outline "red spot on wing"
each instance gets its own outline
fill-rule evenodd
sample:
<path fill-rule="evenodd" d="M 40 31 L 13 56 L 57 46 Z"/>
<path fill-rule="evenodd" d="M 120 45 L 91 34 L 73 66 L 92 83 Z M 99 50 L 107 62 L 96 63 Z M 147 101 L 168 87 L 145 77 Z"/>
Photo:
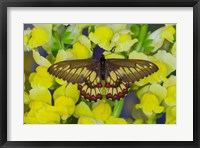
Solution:
<path fill-rule="evenodd" d="M 122 81 L 119 79 L 113 84 L 115 85 L 109 85 L 111 84 L 107 82 L 105 85 L 106 88 L 109 89 L 114 89 L 118 90 L 117 94 L 108 93 L 106 96 L 107 99 L 111 99 L 110 98 L 114 101 L 115 100 L 120 100 L 118 99 L 123 98 L 127 95 L 130 85 L 130 83 L 126 83 Z M 126 88 L 122 89 L 121 84 Z M 121 90 L 121 92 L 118 91 Z M 108 92 L 113 92 L 111 91 L 110 91 Z M 119 88 L 121 89 L 118 89 Z"/>
<path fill-rule="evenodd" d="M 128 87 L 129 87 L 129 83 L 126 83 L 125 86 Z"/>
<path fill-rule="evenodd" d="M 103 87 L 102 86 L 102 84 L 100 83 L 96 86 L 99 88 Z"/>
<path fill-rule="evenodd" d="M 91 97 L 92 100 L 96 100 L 96 98 L 93 94 Z"/>
<path fill-rule="evenodd" d="M 96 97 L 96 99 L 102 99 L 102 95 L 100 94 L 99 93 Z"/>
<path fill-rule="evenodd" d="M 112 94 L 110 93 L 106 95 L 106 97 L 107 99 L 112 98 Z"/>
<path fill-rule="evenodd" d="M 120 99 L 121 98 L 125 96 L 124 95 L 121 91 L 118 95 Z"/>
<path fill-rule="evenodd" d="M 110 88 L 110 84 L 108 82 L 107 84 L 106 82 L 105 87 Z"/>
<path fill-rule="evenodd" d="M 89 81 L 86 82 L 78 85 L 78 90 L 80 91 L 80 95 L 84 98 L 90 101 L 95 101 L 95 103 L 98 99 L 102 99 L 102 94 L 90 95 L 92 94 L 88 93 L 86 95 L 86 91 L 85 90 L 86 90 L 89 89 L 95 89 L 95 87 L 100 88 L 102 87 L 102 84 L 100 83 L 96 85 L 95 85 Z M 83 90 L 83 86 L 84 87 L 87 86 L 86 88 L 87 89 Z"/>
<path fill-rule="evenodd" d="M 117 95 L 115 94 L 113 97 L 114 100 L 118 100 L 119 99 Z"/>
<path fill-rule="evenodd" d="M 129 93 L 128 92 L 128 89 L 124 89 L 123 92 L 125 94 Z"/>
<path fill-rule="evenodd" d="M 86 94 L 85 98 L 88 99 L 90 99 L 90 95 L 88 94 Z"/>

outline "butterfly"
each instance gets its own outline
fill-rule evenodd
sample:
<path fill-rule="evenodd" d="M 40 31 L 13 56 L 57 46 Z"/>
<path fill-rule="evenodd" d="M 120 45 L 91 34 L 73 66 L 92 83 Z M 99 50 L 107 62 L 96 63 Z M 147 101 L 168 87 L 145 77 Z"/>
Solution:
<path fill-rule="evenodd" d="M 157 71 L 158 71 L 158 67 L 153 63 L 149 61 L 136 59 L 105 59 L 103 54 L 99 60 L 93 59 L 71 60 L 59 62 L 54 64 L 48 68 L 48 72 L 54 76 L 72 83 L 74 84 L 77 83 L 78 85 L 78 90 L 80 91 L 80 95 L 84 98 L 89 101 L 95 102 L 98 100 L 103 98 L 102 92 L 104 88 L 106 91 L 106 98 L 110 100 L 119 100 L 124 97 L 128 94 L 130 88 L 130 84 L 140 80 L 152 74 Z M 103 79 L 106 83 L 101 83 Z"/>

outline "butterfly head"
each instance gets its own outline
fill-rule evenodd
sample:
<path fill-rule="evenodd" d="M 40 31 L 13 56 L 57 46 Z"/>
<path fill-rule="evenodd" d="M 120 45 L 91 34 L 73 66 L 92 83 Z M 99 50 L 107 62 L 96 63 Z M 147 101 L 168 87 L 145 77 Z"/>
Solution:
<path fill-rule="evenodd" d="M 105 61 L 105 56 L 102 54 L 100 58 L 100 61 Z"/>

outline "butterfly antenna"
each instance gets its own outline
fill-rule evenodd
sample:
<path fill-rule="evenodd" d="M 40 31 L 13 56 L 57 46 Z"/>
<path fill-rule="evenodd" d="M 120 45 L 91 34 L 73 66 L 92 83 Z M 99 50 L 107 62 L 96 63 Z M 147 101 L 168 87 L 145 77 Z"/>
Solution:
<path fill-rule="evenodd" d="M 112 53 L 116 52 L 115 51 L 115 47 L 114 47 L 109 51 Z"/>
<path fill-rule="evenodd" d="M 109 55 L 115 52 L 115 47 L 114 47 L 109 51 L 111 52 L 105 55 Z"/>

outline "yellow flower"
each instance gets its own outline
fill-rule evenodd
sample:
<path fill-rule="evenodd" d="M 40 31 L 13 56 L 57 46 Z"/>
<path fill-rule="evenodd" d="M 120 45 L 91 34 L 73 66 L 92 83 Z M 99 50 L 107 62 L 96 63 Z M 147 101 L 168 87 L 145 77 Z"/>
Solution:
<path fill-rule="evenodd" d="M 65 93 L 66 96 L 72 98 L 73 99 L 75 103 L 79 100 L 80 94 L 79 90 L 78 89 L 78 85 L 77 84 L 73 84 L 69 83 L 66 88 Z"/>
<path fill-rule="evenodd" d="M 77 27 L 81 30 L 82 30 L 87 27 L 91 25 L 92 24 L 77 24 Z"/>
<path fill-rule="evenodd" d="M 28 93 L 24 91 L 24 104 L 29 104 L 30 102 L 29 94 Z"/>
<path fill-rule="evenodd" d="M 85 46 L 79 42 L 77 42 L 72 46 L 74 47 L 70 50 L 72 54 L 76 56 L 76 59 L 87 59 L 91 57 L 92 55 L 92 53 L 90 49 L 89 49 Z"/>
<path fill-rule="evenodd" d="M 163 45 L 164 39 L 169 40 L 167 41 L 172 42 L 174 41 L 174 37 L 173 37 L 175 33 L 175 27 L 174 29 L 173 25 L 169 24 L 171 25 L 165 25 L 165 26 L 158 29 L 151 33 L 148 38 L 153 40 L 153 43 L 150 45 L 154 47 L 154 49 L 150 52 L 154 52 L 156 51 Z"/>
<path fill-rule="evenodd" d="M 67 81 L 64 80 L 57 77 L 56 76 L 55 80 L 58 84 L 62 85 L 67 84 Z"/>
<path fill-rule="evenodd" d="M 167 75 L 174 71 L 176 68 L 176 57 L 175 57 L 171 54 L 163 50 L 159 50 L 154 56 L 155 60 L 162 63 L 166 65 L 168 73 L 167 71 Z"/>
<path fill-rule="evenodd" d="M 91 49 L 91 41 L 85 36 L 84 35 L 80 35 L 80 37 L 79 35 L 77 39 L 78 41 L 79 42 L 83 45 L 88 49 Z"/>
<path fill-rule="evenodd" d="M 113 36 L 113 31 L 109 28 L 103 25 L 99 25 L 98 27 L 97 25 L 97 29 L 96 27 L 94 34 L 92 31 L 89 35 L 89 39 L 96 44 L 97 44 L 102 48 L 106 50 L 111 50 L 112 47 L 111 47 L 110 43 Z"/>
<path fill-rule="evenodd" d="M 148 60 L 148 56 L 146 55 L 142 52 L 132 51 L 129 55 L 129 59 L 137 59 Z"/>
<path fill-rule="evenodd" d="M 55 110 L 58 114 L 59 112 L 59 114 L 63 120 L 65 120 L 73 114 L 75 110 L 75 103 L 73 99 L 69 97 L 63 96 L 60 97 L 56 99 L 54 104 L 55 108 Z"/>
<path fill-rule="evenodd" d="M 52 65 L 47 59 L 42 56 L 41 57 L 38 51 L 34 51 L 33 49 L 33 57 L 36 63 L 39 65 L 47 68 L 51 66 Z"/>
<path fill-rule="evenodd" d="M 55 101 L 58 97 L 63 96 L 69 97 L 73 99 L 75 103 L 79 100 L 80 93 L 78 89 L 77 88 L 78 85 L 77 84 L 73 84 L 69 83 L 68 85 L 64 84 L 56 89 L 54 92 L 53 97 Z"/>
<path fill-rule="evenodd" d="M 91 47 L 91 43 L 89 39 L 85 36 L 83 35 L 79 35 L 76 40 L 77 40 L 77 42 L 73 44 L 73 48 L 71 49 L 66 50 L 66 51 L 63 49 L 59 50 L 57 54 L 56 59 L 54 63 L 60 62 L 61 61 L 77 59 L 87 59 L 91 57 L 92 55 Z"/>
<path fill-rule="evenodd" d="M 76 106 L 74 116 L 78 118 L 81 117 L 93 117 L 92 111 L 90 109 L 88 105 L 84 102 L 81 102 Z"/>
<path fill-rule="evenodd" d="M 165 124 L 176 124 L 176 107 L 174 106 L 172 107 L 168 107 L 166 111 L 166 120 Z"/>
<path fill-rule="evenodd" d="M 60 123 L 60 117 L 58 113 L 50 111 L 47 110 L 48 107 L 53 107 L 43 102 L 37 101 L 31 101 L 30 105 L 29 103 L 30 110 L 27 114 L 26 112 L 24 119 L 24 123 L 29 124 L 56 124 Z"/>
<path fill-rule="evenodd" d="M 104 123 L 100 120 L 96 118 L 95 118 L 93 113 L 89 107 L 85 102 L 81 102 L 76 106 L 75 111 L 73 115 L 77 118 L 79 118 L 78 123 L 79 124 L 102 124 Z"/>
<path fill-rule="evenodd" d="M 53 95 L 54 101 L 59 97 L 61 96 L 65 96 L 65 94 L 66 84 L 63 85 L 59 87 L 55 90 Z"/>
<path fill-rule="evenodd" d="M 161 34 L 162 38 L 167 39 L 165 40 L 169 40 L 168 41 L 173 43 L 174 39 L 174 35 L 176 31 L 174 27 L 172 26 L 174 25 L 166 25 L 164 29 L 163 29 Z"/>
<path fill-rule="evenodd" d="M 174 85 L 167 88 L 167 96 L 164 100 L 165 102 L 168 106 L 172 106 L 176 105 L 176 85 Z"/>
<path fill-rule="evenodd" d="M 106 121 L 111 114 L 112 112 L 110 105 L 107 103 L 102 102 L 100 103 L 96 106 L 95 107 L 92 111 L 93 114 L 95 118 L 102 121 Z"/>
<path fill-rule="evenodd" d="M 31 96 L 36 98 L 32 100 L 29 105 L 30 109 L 30 111 L 29 112 L 25 114 L 24 122 L 29 124 L 36 123 L 43 123 L 47 124 L 56 123 L 60 123 L 60 119 L 65 120 L 69 118 L 74 112 L 75 108 L 75 103 L 73 99 L 68 97 L 62 96 L 56 99 L 54 105 L 55 106 L 48 105 L 50 104 L 45 103 L 46 101 L 39 99 L 38 100 L 38 96 Z M 45 98 L 45 94 L 43 92 L 44 96 Z M 44 102 L 41 102 L 42 101 Z"/>
<path fill-rule="evenodd" d="M 105 26 L 107 26 L 112 29 L 113 32 L 116 33 L 120 32 L 124 30 L 127 30 L 128 29 L 128 25 L 126 24 L 108 24 Z"/>
<path fill-rule="evenodd" d="M 164 81 L 163 86 L 166 88 L 170 86 L 176 85 L 176 76 L 173 75 L 172 74 L 169 78 Z"/>
<path fill-rule="evenodd" d="M 153 93 L 153 94 L 157 94 L 156 95 L 160 100 L 160 101 L 164 99 L 167 95 L 167 91 L 165 87 L 164 87 L 159 84 L 153 84 L 149 87 L 149 91 Z"/>
<path fill-rule="evenodd" d="M 32 88 L 43 87 L 47 88 L 51 87 L 54 82 L 54 77 L 47 72 L 47 68 L 40 66 L 39 65 L 36 69 L 36 73 L 31 73 L 29 77 L 29 81 L 31 85 Z"/>
<path fill-rule="evenodd" d="M 112 46 L 115 46 L 115 52 L 120 52 L 127 51 L 139 40 L 135 39 L 132 39 L 131 35 L 129 31 L 122 31 L 124 32 L 115 34 L 111 42 Z"/>
<path fill-rule="evenodd" d="M 115 59 L 113 58 L 118 59 L 125 59 L 125 56 L 119 53 L 113 53 L 105 51 L 103 54 L 104 54 L 106 60 L 107 59 Z"/>
<path fill-rule="evenodd" d="M 34 27 L 32 30 L 31 38 L 29 39 L 28 43 L 28 47 L 31 48 L 32 48 L 32 49 L 45 44 L 48 42 L 49 38 L 48 33 L 44 30 L 40 28 Z"/>
<path fill-rule="evenodd" d="M 109 116 L 107 120 L 104 122 L 107 124 L 127 124 L 126 120 L 122 118 L 117 118 L 113 116 Z"/>
<path fill-rule="evenodd" d="M 76 54 L 73 53 L 71 49 L 66 50 L 66 51 L 63 49 L 59 50 L 58 51 L 58 52 L 56 56 L 55 62 L 53 63 L 59 63 L 57 62 L 68 60 L 72 60 L 77 59 Z"/>
<path fill-rule="evenodd" d="M 142 109 L 144 113 L 148 116 L 150 116 L 154 114 L 155 113 L 159 113 L 163 112 L 164 109 L 165 108 L 159 105 L 159 99 L 156 97 L 157 96 L 151 93 L 146 93 L 142 96 L 140 104 L 138 104 L 136 105 L 136 109 Z"/>
<path fill-rule="evenodd" d="M 96 122 L 93 118 L 89 117 L 80 117 L 78 121 L 78 124 L 96 124 Z"/>
<path fill-rule="evenodd" d="M 143 124 L 144 122 L 144 120 L 142 119 L 137 119 L 132 123 L 135 124 Z"/>
<path fill-rule="evenodd" d="M 47 88 L 39 87 L 41 88 L 34 88 L 29 91 L 30 96 L 29 94 L 29 96 L 31 100 L 44 102 L 48 104 L 52 104 L 51 95 L 51 94 Z"/>
<path fill-rule="evenodd" d="M 47 124 L 45 123 L 52 124 L 59 124 L 60 122 L 60 117 L 57 113 L 53 112 L 49 112 L 45 110 L 41 110 L 43 111 L 38 112 L 36 116 L 39 122 L 42 123 Z"/>
<path fill-rule="evenodd" d="M 146 93 L 152 93 L 157 96 L 159 100 L 159 104 L 167 95 L 167 89 L 159 84 L 153 83 L 155 84 L 144 86 L 146 87 L 142 87 L 141 89 L 137 91 L 137 97 L 138 95 L 139 99 L 143 97 L 142 96 Z"/>

